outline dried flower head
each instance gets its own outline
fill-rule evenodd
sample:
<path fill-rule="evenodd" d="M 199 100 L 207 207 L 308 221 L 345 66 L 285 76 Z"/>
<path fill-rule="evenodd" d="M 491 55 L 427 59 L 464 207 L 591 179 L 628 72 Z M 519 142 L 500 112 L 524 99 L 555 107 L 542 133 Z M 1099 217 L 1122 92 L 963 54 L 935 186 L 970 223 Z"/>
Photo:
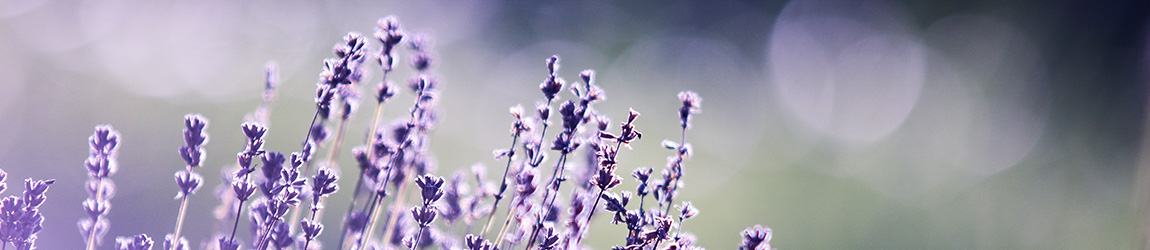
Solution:
<path fill-rule="evenodd" d="M 394 56 L 394 48 L 401 43 L 405 35 L 405 34 L 400 28 L 400 24 L 398 20 L 395 16 L 388 16 L 377 21 L 378 26 L 374 35 L 382 44 L 382 48 L 378 56 L 381 67 L 383 71 L 388 72 L 392 71 L 396 65 L 397 61 Z"/>
<path fill-rule="evenodd" d="M 540 88 L 547 100 L 554 100 L 559 92 L 562 90 L 564 83 L 563 79 L 558 77 L 559 59 L 559 55 L 555 55 L 547 59 L 546 63 L 549 73 L 548 78 L 544 82 L 540 84 Z"/>
<path fill-rule="evenodd" d="M 690 115 L 693 113 L 697 113 L 700 107 L 702 100 L 702 98 L 698 96 L 698 94 L 692 91 L 683 91 L 678 94 L 678 96 L 683 105 L 679 110 L 679 114 L 681 122 L 681 126 L 685 128 L 689 127 Z"/>
<path fill-rule="evenodd" d="M 680 205 L 675 205 L 675 208 L 680 211 L 680 219 L 689 219 L 695 216 L 699 213 L 699 210 L 692 205 L 690 201 L 685 201 Z"/>

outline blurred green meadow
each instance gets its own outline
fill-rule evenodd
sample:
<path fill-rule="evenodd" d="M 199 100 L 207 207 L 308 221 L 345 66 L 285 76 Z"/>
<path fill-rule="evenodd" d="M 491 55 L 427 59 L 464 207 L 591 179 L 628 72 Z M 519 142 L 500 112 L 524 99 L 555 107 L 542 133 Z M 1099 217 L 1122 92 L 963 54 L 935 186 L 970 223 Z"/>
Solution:
<path fill-rule="evenodd" d="M 0 0 L 0 167 L 9 173 L 7 195 L 19 194 L 23 178 L 56 179 L 42 208 L 46 222 L 37 242 L 39 249 L 80 249 L 83 244 L 75 222 L 83 216 L 86 141 L 95 124 L 112 124 L 122 135 L 109 232 L 101 249 L 112 249 L 114 237 L 145 233 L 158 240 L 172 231 L 179 203 L 172 174 L 184 166 L 178 154 L 184 113 L 201 113 L 210 120 L 204 188 L 192 197 L 184 232 L 194 247 L 210 239 L 216 224 L 212 211 L 218 203 L 213 194 L 222 166 L 232 164 L 244 141 L 238 124 L 260 103 L 265 62 L 279 65 L 281 84 L 269 119 L 268 150 L 297 151 L 314 110 L 314 87 L 324 59 L 347 31 L 371 34 L 378 18 L 395 14 L 409 34 L 426 33 L 433 41 L 433 70 L 442 81 L 441 114 L 431 142 L 441 176 L 482 162 L 495 177 L 501 165 L 490 153 L 508 144 L 509 106 L 533 106 L 547 72 L 543 61 L 551 55 L 562 56 L 560 75 L 573 83 L 582 69 L 594 69 L 609 98 L 595 108 L 621 122 L 630 107 L 644 114 L 635 125 L 646 136 L 619 155 L 623 174 L 641 165 L 661 169 L 670 153 L 659 141 L 679 138 L 676 92 L 693 89 L 705 99 L 688 135 L 696 154 L 686 162 L 685 186 L 677 200 L 690 200 L 702 213 L 683 225 L 708 249 L 734 249 L 744 228 L 758 224 L 774 229 L 773 247 L 784 249 L 1144 249 L 1145 196 L 1149 190 L 1146 155 L 1147 82 L 1150 77 L 1150 5 L 1133 1 L 891 1 L 876 0 L 544 2 L 514 1 L 477 2 L 285 1 L 102 1 Z M 586 242 L 598 250 L 622 243 L 625 227 L 600 216 Z M 352 120 L 345 149 L 362 143 L 371 109 L 368 104 Z M 403 91 L 385 109 L 386 121 L 405 116 L 412 94 Z M 354 179 L 348 175 L 339 180 L 343 189 L 328 200 L 328 208 L 346 208 Z M 356 170 L 350 152 L 343 152 L 339 161 L 345 174 Z M 408 54 L 402 54 L 398 81 L 409 78 Z M 378 67 L 369 63 L 368 85 L 380 80 Z M 329 229 L 320 239 L 332 245 L 338 230 Z M 330 213 L 324 223 L 338 225 L 340 217 Z M 637 182 L 627 177 L 621 187 L 632 190 Z"/>

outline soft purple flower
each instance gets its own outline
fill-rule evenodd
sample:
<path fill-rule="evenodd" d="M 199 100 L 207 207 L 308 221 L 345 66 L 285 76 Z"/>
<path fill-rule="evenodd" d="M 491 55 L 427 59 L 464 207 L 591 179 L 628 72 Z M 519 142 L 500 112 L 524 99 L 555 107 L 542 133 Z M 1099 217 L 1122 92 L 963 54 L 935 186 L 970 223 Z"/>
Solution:
<path fill-rule="evenodd" d="M 154 243 L 152 239 L 145 234 L 139 234 L 132 237 L 117 237 L 116 241 L 117 245 L 117 249 L 122 250 L 151 250 Z"/>

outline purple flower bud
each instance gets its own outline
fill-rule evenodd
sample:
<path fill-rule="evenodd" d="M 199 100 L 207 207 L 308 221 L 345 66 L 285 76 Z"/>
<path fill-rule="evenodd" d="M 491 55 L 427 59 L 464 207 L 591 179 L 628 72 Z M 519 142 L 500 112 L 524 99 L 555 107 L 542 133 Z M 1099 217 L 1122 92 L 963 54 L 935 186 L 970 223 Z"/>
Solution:
<path fill-rule="evenodd" d="M 313 206 L 319 206 L 319 199 L 324 196 L 330 195 L 338 190 L 338 185 L 336 182 L 338 178 L 331 169 L 325 167 L 321 167 L 316 175 L 313 176 L 312 196 Z"/>
<path fill-rule="evenodd" d="M 689 219 L 695 216 L 699 213 L 699 210 L 692 205 L 690 201 L 685 201 L 680 205 L 675 205 L 675 208 L 680 211 L 681 215 L 680 214 L 681 219 Z"/>
<path fill-rule="evenodd" d="M 238 199 L 241 201 L 245 201 L 249 199 L 256 189 L 256 185 L 248 181 L 237 181 L 232 183 L 233 190 L 236 194 Z"/>
<path fill-rule="evenodd" d="M 528 197 L 536 191 L 537 187 L 535 180 L 536 172 L 537 170 L 534 168 L 525 168 L 517 175 L 515 180 L 517 185 L 517 190 L 520 194 L 521 197 Z"/>
<path fill-rule="evenodd" d="M 557 94 L 562 90 L 564 83 L 562 79 L 557 77 L 557 72 L 559 65 L 558 66 L 559 57 L 556 55 L 551 57 L 547 61 L 547 67 L 549 72 L 549 76 L 544 82 L 540 84 L 540 88 L 547 100 L 554 100 Z"/>
<path fill-rule="evenodd" d="M 385 81 L 378 84 L 377 89 L 377 99 L 376 99 L 378 103 L 383 103 L 394 96 L 397 92 L 394 85 L 391 81 Z"/>
<path fill-rule="evenodd" d="M 189 147 L 198 147 L 204 145 L 208 140 L 208 136 L 205 130 L 208 125 L 208 120 L 201 115 L 197 114 L 189 114 L 185 116 L 185 128 L 183 133 L 185 144 Z"/>
<path fill-rule="evenodd" d="M 233 240 L 229 239 L 226 237 L 220 237 L 218 240 L 220 250 L 238 250 L 241 243 L 237 240 Z"/>
<path fill-rule="evenodd" d="M 307 219 L 301 221 L 301 228 L 304 233 L 304 238 L 310 241 L 315 239 L 318 235 L 322 233 L 323 227 L 321 223 L 312 221 Z"/>
<path fill-rule="evenodd" d="M 559 238 L 558 234 L 554 230 L 553 226 L 549 225 L 544 225 L 540 233 L 540 246 L 539 244 L 541 250 L 547 250 L 554 249 L 558 242 Z"/>
<path fill-rule="evenodd" d="M 430 225 L 434 220 L 437 214 L 437 210 L 433 207 L 411 207 L 411 214 L 414 220 L 422 227 L 426 227 Z"/>
<path fill-rule="evenodd" d="M 433 203 L 437 201 L 442 197 L 444 193 L 441 188 L 444 182 L 443 178 L 435 176 L 429 174 L 427 175 L 420 176 L 415 179 L 416 183 L 421 190 L 421 195 L 423 199 L 425 206 Z"/>
<path fill-rule="evenodd" d="M 595 73 L 594 70 L 588 69 L 581 71 L 580 76 L 581 80 L 585 83 L 589 85 L 594 85 L 593 81 Z"/>
<path fill-rule="evenodd" d="M 151 250 L 154 243 L 152 239 L 145 234 L 139 234 L 133 237 L 117 237 L 116 241 L 117 243 L 117 248 L 120 250 Z"/>
<path fill-rule="evenodd" d="M 242 123 L 241 127 L 245 135 L 250 141 L 261 140 L 263 139 L 263 137 L 267 130 L 265 127 L 256 123 L 252 123 Z"/>
<path fill-rule="evenodd" d="M 772 233 L 772 229 L 759 225 L 754 226 L 746 229 L 742 232 L 743 240 L 742 244 L 737 248 L 740 250 L 750 250 L 771 249 L 769 242 L 771 239 Z"/>
<path fill-rule="evenodd" d="M 178 199 L 190 194 L 194 194 L 197 189 L 201 186 L 202 178 L 199 174 L 185 170 L 180 170 L 175 175 L 175 180 L 177 184 L 180 188 L 180 192 L 176 196 L 175 198 Z"/>
<path fill-rule="evenodd" d="M 702 99 L 697 93 L 690 91 L 683 91 L 678 94 L 679 99 L 683 104 L 679 111 L 679 115 L 681 120 L 681 126 L 685 128 L 689 127 L 690 115 L 693 113 L 697 113 L 701 105 Z"/>
<path fill-rule="evenodd" d="M 483 238 L 484 237 L 469 234 L 465 236 L 465 245 L 468 250 L 491 250 L 496 249 L 491 242 Z"/>

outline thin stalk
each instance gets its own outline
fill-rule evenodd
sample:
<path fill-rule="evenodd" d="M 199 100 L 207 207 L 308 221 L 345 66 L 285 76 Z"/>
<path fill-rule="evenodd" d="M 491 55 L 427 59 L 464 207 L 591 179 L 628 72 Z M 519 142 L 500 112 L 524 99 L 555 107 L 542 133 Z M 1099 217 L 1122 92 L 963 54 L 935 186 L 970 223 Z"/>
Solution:
<path fill-rule="evenodd" d="M 681 133 L 681 139 L 679 143 L 679 146 L 676 150 L 677 157 L 680 157 L 679 164 L 679 170 L 674 179 L 670 188 L 672 190 L 666 195 L 670 195 L 678 188 L 678 183 L 682 176 L 682 159 L 681 159 L 683 155 L 682 150 L 685 146 L 686 132 L 686 127 L 684 126 Z M 666 206 L 663 214 L 664 216 L 668 215 L 673 203 L 673 196 L 669 196 L 669 199 Z M 656 243 L 653 247 L 657 248 L 662 241 L 662 237 L 656 241 Z M 682 219 L 680 218 L 680 231 L 681 229 Z M 678 231 L 675 236 L 678 237 Z"/>
<path fill-rule="evenodd" d="M 274 226 L 274 221 L 269 221 L 264 225 L 265 230 L 264 235 L 260 237 L 259 245 L 258 243 L 254 249 L 262 250 L 265 250 L 269 242 L 272 229 L 272 226 Z"/>
<path fill-rule="evenodd" d="M 242 206 L 243 202 L 242 200 L 237 206 L 236 213 L 236 217 L 235 221 L 233 225 L 233 229 L 229 238 L 229 240 L 234 240 L 234 237 L 236 233 L 236 229 L 238 228 L 238 222 L 242 211 L 243 205 Z"/>
<path fill-rule="evenodd" d="M 370 235 L 374 229 L 380 208 L 383 202 L 383 197 L 377 194 L 375 198 L 374 204 L 371 208 L 371 212 L 368 219 L 368 226 L 361 237 L 360 242 L 361 247 L 365 244 L 370 237 Z M 376 185 L 381 185 L 385 190 L 390 181 L 391 172 L 395 166 L 395 164 L 399 157 L 395 157 L 403 154 L 404 149 L 411 145 L 411 135 L 415 132 L 410 132 L 405 135 L 404 141 L 398 148 L 395 155 L 389 159 L 386 173 L 384 176 L 384 181 Z M 419 108 L 419 102 L 417 101 L 412 112 L 412 119 L 415 120 L 415 113 Z M 398 190 L 401 194 L 403 190 Z M 400 185 L 401 189 L 404 185 Z"/>
<path fill-rule="evenodd" d="M 670 188 L 672 190 L 666 195 L 670 195 L 678 188 L 678 183 L 682 176 L 682 167 L 683 163 L 682 156 L 682 150 L 685 146 L 686 138 L 686 127 L 683 127 L 681 134 L 681 139 L 679 143 L 679 147 L 676 151 L 677 157 L 680 157 L 679 164 L 679 170 L 674 179 Z M 670 196 L 666 206 L 663 214 L 665 215 L 669 214 L 669 211 L 673 203 L 673 196 Z"/>
<path fill-rule="evenodd" d="M 502 242 L 503 240 L 506 232 L 509 227 L 510 222 L 514 213 L 517 209 L 519 207 L 515 206 L 512 206 L 508 211 L 508 213 L 504 223 L 500 230 L 500 232 L 497 237 L 495 242 L 496 246 L 503 243 Z"/>
<path fill-rule="evenodd" d="M 96 225 L 99 220 L 99 216 L 94 219 L 90 229 L 88 233 L 88 240 L 86 249 L 90 250 L 94 250 L 96 241 L 95 237 L 96 235 Z M 102 192 L 97 191 L 95 199 L 98 202 L 103 199 L 102 196 Z M 102 186 L 102 182 L 104 178 L 98 178 L 96 184 L 97 190 Z"/>
<path fill-rule="evenodd" d="M 334 162 L 342 141 L 347 119 L 339 119 L 337 123 L 336 137 L 329 148 L 329 151 L 323 164 L 331 168 Z M 299 220 L 303 210 L 302 208 L 294 208 L 287 222 L 289 222 L 289 232 L 294 232 L 296 228 L 296 223 L 291 223 Z M 306 168 L 303 172 L 307 175 L 311 175 L 312 168 L 312 164 L 307 164 Z"/>
<path fill-rule="evenodd" d="M 548 202 L 548 194 L 552 191 L 549 186 L 544 194 L 542 201 L 547 203 L 547 205 L 543 207 L 544 216 L 551 211 L 550 209 L 558 196 L 558 184 L 556 184 L 556 189 L 554 195 L 550 195 L 551 199 Z M 568 153 L 562 153 L 555 167 L 555 172 L 561 175 L 566 162 Z M 529 239 L 526 250 L 529 249 L 534 243 L 540 229 L 540 225 L 533 225 L 532 232 Z M 561 178 L 562 177 L 557 177 L 555 173 L 553 173 L 553 177 L 549 183 L 552 183 Z"/>
<path fill-rule="evenodd" d="M 673 238 L 677 241 L 681 232 L 684 218 L 683 217 L 681 214 L 679 217 L 679 226 Z"/>
<path fill-rule="evenodd" d="M 597 209 L 596 209 L 598 204 L 601 199 L 602 195 L 605 193 L 606 189 L 601 189 L 600 193 L 596 196 L 597 198 L 594 203 L 592 207 L 590 207 L 590 210 L 587 218 L 588 222 L 587 221 L 588 225 L 589 225 L 594 213 Z"/>
<path fill-rule="evenodd" d="M 384 106 L 384 102 L 377 102 L 373 116 L 371 120 L 371 129 L 366 137 L 367 153 L 370 156 L 374 155 L 375 134 L 378 128 L 378 120 L 381 115 Z M 345 214 L 345 215 L 349 215 L 353 212 L 361 193 L 365 173 L 365 169 L 361 169 L 355 186 L 352 199 Z M 343 249 L 345 240 L 348 236 L 348 223 L 345 221 L 342 226 L 342 234 L 338 245 L 339 249 Z M 384 74 L 384 79 L 386 79 L 387 71 Z"/>
<path fill-rule="evenodd" d="M 399 218 L 399 214 L 402 210 L 405 200 L 407 194 L 406 189 L 408 183 L 406 180 L 406 178 L 410 173 L 405 174 L 405 181 L 402 182 L 398 188 L 398 191 L 396 199 L 391 206 L 396 209 L 392 209 L 387 216 L 388 221 L 383 230 L 383 237 L 380 242 L 386 242 L 392 237 L 394 229 Z"/>
<path fill-rule="evenodd" d="M 173 235 L 173 242 L 178 242 L 184 220 L 190 194 L 185 194 L 182 198 L 182 200 L 177 219 L 177 223 L 176 223 Z"/>
<path fill-rule="evenodd" d="M 362 169 L 355 185 L 353 196 L 352 200 L 345 215 L 346 216 L 350 216 L 354 211 L 356 200 L 358 200 L 360 193 L 362 189 L 364 172 Z M 348 223 L 345 221 L 342 226 L 341 235 L 339 240 L 338 249 L 343 249 L 343 246 L 347 237 L 348 229 Z"/>
<path fill-rule="evenodd" d="M 488 219 L 481 231 L 480 236 L 486 233 L 491 223 L 493 218 L 494 212 L 497 208 L 499 203 L 502 199 L 503 195 L 503 191 L 507 188 L 508 184 L 507 177 L 515 152 L 515 146 L 517 145 L 520 134 L 516 132 L 513 136 L 513 140 L 509 149 L 510 151 L 507 156 L 508 160 L 505 166 L 505 170 L 503 174 L 502 181 L 500 189 L 500 194 L 495 196 L 495 201 L 492 205 L 492 209 L 493 213 L 489 214 Z"/>
<path fill-rule="evenodd" d="M 238 222 L 242 216 L 242 211 L 243 205 L 247 200 L 240 200 L 239 204 L 237 204 L 235 219 L 233 225 L 233 229 L 230 237 L 229 238 L 230 241 L 234 241 L 236 232 L 238 227 Z M 243 183 L 250 181 L 250 173 L 244 175 Z M 256 165 L 253 165 L 252 168 L 256 168 Z"/>
<path fill-rule="evenodd" d="M 417 233 L 412 244 L 412 248 L 410 249 L 414 250 L 418 248 L 419 247 L 419 243 L 422 233 L 425 229 L 427 227 L 420 227 L 420 229 Z"/>

